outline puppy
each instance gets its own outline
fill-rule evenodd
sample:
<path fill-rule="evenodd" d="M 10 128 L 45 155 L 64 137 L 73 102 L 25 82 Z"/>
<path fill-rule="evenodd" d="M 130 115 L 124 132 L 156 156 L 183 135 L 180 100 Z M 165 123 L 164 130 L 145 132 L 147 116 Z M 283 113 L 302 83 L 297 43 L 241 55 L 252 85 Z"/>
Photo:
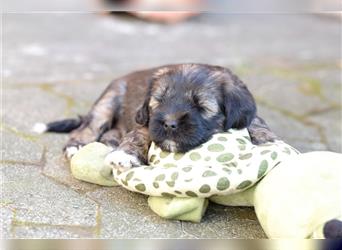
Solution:
<path fill-rule="evenodd" d="M 64 149 L 66 157 L 70 159 L 73 154 L 82 146 L 93 141 L 100 141 L 113 148 L 113 152 L 107 156 L 106 161 L 115 167 L 124 170 L 147 163 L 147 154 L 151 141 L 167 152 L 186 152 L 209 140 L 213 134 L 225 131 L 231 128 L 248 128 L 253 143 L 259 144 L 276 139 L 275 135 L 261 118 L 256 116 L 256 107 L 254 99 L 244 83 L 227 68 L 202 64 L 179 64 L 159 67 L 133 73 L 117 79 L 112 82 L 94 104 L 88 114 L 77 119 L 70 119 L 37 126 L 40 131 L 61 132 L 70 132 L 70 138 Z"/>

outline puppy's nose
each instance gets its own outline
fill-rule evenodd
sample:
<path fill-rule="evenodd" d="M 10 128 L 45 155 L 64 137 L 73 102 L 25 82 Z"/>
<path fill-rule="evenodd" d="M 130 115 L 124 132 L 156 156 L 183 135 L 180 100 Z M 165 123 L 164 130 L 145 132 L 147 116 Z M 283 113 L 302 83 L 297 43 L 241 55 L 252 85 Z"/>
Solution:
<path fill-rule="evenodd" d="M 178 122 L 176 120 L 170 119 L 172 120 L 168 120 L 164 121 L 164 129 L 167 130 L 176 130 L 178 126 Z"/>

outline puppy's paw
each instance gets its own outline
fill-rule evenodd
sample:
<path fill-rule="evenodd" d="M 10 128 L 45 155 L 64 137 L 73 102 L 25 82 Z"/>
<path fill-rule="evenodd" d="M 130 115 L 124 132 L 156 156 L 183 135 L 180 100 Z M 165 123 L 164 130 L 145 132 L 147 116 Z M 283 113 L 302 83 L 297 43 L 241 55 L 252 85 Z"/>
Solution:
<path fill-rule="evenodd" d="M 105 164 L 108 165 L 112 166 L 113 168 L 122 171 L 120 172 L 126 171 L 133 167 L 137 167 L 141 165 L 141 163 L 139 159 L 135 156 L 127 153 L 121 150 L 117 150 L 119 151 L 114 151 L 108 154 L 105 159 Z"/>
<path fill-rule="evenodd" d="M 274 142 L 274 141 L 279 138 L 272 132 L 266 129 L 260 129 L 258 130 L 253 132 L 253 134 L 250 134 L 251 140 L 253 144 L 258 145 L 264 144 L 268 142 Z"/>
<path fill-rule="evenodd" d="M 74 154 L 76 154 L 82 147 L 82 145 L 69 145 L 71 146 L 66 146 L 64 149 L 64 155 L 67 160 L 70 160 Z"/>

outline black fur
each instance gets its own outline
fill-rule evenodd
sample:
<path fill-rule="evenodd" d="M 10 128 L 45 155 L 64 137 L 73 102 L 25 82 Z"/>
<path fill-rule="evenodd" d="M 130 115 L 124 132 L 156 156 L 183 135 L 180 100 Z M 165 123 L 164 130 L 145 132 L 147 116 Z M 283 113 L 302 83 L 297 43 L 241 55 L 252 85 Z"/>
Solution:
<path fill-rule="evenodd" d="M 136 123 L 137 123 L 143 126 L 148 126 L 149 122 L 149 99 L 150 101 L 149 93 L 148 95 L 145 99 L 143 104 L 137 112 L 135 118 Z"/>
<path fill-rule="evenodd" d="M 224 112 L 226 116 L 225 127 L 225 131 L 231 128 L 235 128 L 240 129 L 245 128 L 249 126 L 256 115 L 256 105 L 253 97 L 245 85 L 242 86 L 238 86 L 233 90 L 227 91 L 226 89 L 224 96 Z"/>
<path fill-rule="evenodd" d="M 253 143 L 260 144 L 274 140 L 275 136 L 261 118 L 257 120 L 255 101 L 244 83 L 228 69 L 223 67 L 201 64 L 186 64 L 168 65 L 131 73 L 125 76 L 113 80 L 84 117 L 79 119 L 69 119 L 48 124 L 48 131 L 61 133 L 72 132 L 65 148 L 81 146 L 94 141 L 113 142 L 117 146 L 144 158 L 151 140 L 155 142 L 159 147 L 166 151 L 179 152 L 185 152 L 194 148 L 210 139 L 213 134 L 225 131 L 231 128 L 247 128 L 250 133 Z M 141 107 L 138 111 L 135 107 Z"/>
<path fill-rule="evenodd" d="M 46 123 L 47 129 L 46 133 L 47 132 L 64 133 L 68 133 L 75 129 L 76 129 L 81 125 L 83 121 L 82 117 L 77 118 L 79 119 L 67 119 L 51 122 L 47 124 Z"/>
<path fill-rule="evenodd" d="M 213 68 L 201 65 L 197 65 L 192 67 L 168 71 L 155 77 L 151 83 L 143 105 L 138 111 L 136 117 L 136 122 L 144 126 L 148 126 L 151 139 L 164 150 L 169 151 L 185 152 L 207 141 L 215 133 L 224 131 L 230 128 L 236 128 L 240 129 L 249 126 L 256 114 L 256 106 L 253 97 L 244 84 L 236 77 L 218 67 Z M 171 130 L 164 128 L 169 121 L 169 116 L 178 127 Z M 152 97 L 157 104 L 153 109 L 149 105 Z M 170 145 L 170 141 L 174 146 Z"/>
<path fill-rule="evenodd" d="M 335 220 L 331 220 L 325 223 L 323 230 L 324 237 L 328 239 L 342 239 L 342 221 L 341 221 L 334 219 Z"/>

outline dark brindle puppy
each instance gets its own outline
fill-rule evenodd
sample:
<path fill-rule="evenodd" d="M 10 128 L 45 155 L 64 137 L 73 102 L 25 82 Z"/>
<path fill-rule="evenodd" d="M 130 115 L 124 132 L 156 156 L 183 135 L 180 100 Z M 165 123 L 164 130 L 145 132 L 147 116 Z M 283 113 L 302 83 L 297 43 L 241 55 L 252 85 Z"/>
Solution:
<path fill-rule="evenodd" d="M 94 141 L 99 141 L 113 147 L 113 152 L 108 155 L 106 161 L 119 168 L 128 168 L 147 162 L 147 153 L 151 140 L 164 150 L 174 152 L 185 152 L 209 140 L 213 134 L 233 128 L 241 129 L 247 127 L 254 143 L 258 144 L 274 140 L 276 137 L 261 118 L 256 116 L 256 107 L 254 99 L 244 83 L 227 69 L 222 67 L 199 64 L 180 64 L 160 67 L 133 73 L 113 81 L 95 103 L 88 114 L 77 121 L 73 119 L 47 124 L 45 131 L 64 132 L 71 132 L 69 141 L 65 147 L 66 156 L 70 158 L 81 146 Z"/>

